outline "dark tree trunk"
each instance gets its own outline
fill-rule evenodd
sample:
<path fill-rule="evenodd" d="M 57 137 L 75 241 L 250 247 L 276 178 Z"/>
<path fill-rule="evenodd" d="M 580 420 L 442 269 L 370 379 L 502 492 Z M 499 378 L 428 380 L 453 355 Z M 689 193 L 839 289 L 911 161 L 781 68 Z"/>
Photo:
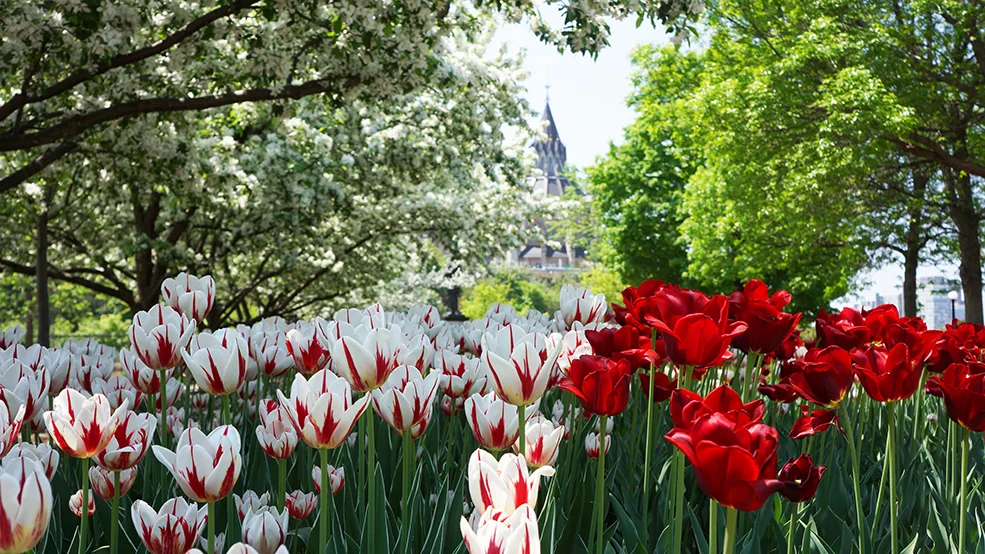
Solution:
<path fill-rule="evenodd" d="M 903 303 L 903 307 L 904 315 L 908 317 L 916 317 L 918 312 L 917 293 L 917 270 L 919 263 L 919 250 L 913 251 L 909 245 L 907 245 L 907 251 L 904 258 Z"/>
<path fill-rule="evenodd" d="M 982 289 L 983 285 L 980 228 L 979 220 L 975 211 L 971 179 L 967 174 L 955 175 L 948 171 L 947 186 L 949 213 L 957 231 L 960 260 L 959 271 L 965 303 L 965 321 L 973 323 L 983 323 Z"/>
<path fill-rule="evenodd" d="M 26 317 L 26 334 L 24 342 L 26 345 L 34 344 L 35 331 L 35 313 L 36 303 L 30 301 L 26 303 L 28 307 Z M 31 294 L 31 287 L 25 287 L 25 293 L 29 298 Z"/>
<path fill-rule="evenodd" d="M 50 308 L 47 253 L 48 245 L 48 210 L 47 205 L 43 205 L 37 217 L 36 244 L 36 307 L 38 321 L 37 334 L 37 343 L 45 347 L 50 346 L 51 313 Z"/>
<path fill-rule="evenodd" d="M 917 300 L 917 271 L 920 260 L 920 253 L 925 243 L 924 232 L 924 211 L 923 200 L 930 177 L 930 173 L 924 169 L 915 168 L 911 173 L 914 200 L 911 201 L 908 211 L 908 217 L 904 256 L 903 307 L 905 317 L 916 317 L 918 309 Z"/>

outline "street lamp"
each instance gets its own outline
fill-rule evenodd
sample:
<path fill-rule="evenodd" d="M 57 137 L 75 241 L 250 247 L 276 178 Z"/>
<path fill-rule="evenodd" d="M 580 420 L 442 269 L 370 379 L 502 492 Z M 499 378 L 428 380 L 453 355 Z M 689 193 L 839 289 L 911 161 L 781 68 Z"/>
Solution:
<path fill-rule="evenodd" d="M 950 300 L 951 304 L 952 323 L 956 318 L 955 303 L 959 296 L 957 291 L 951 290 L 947 295 Z"/>

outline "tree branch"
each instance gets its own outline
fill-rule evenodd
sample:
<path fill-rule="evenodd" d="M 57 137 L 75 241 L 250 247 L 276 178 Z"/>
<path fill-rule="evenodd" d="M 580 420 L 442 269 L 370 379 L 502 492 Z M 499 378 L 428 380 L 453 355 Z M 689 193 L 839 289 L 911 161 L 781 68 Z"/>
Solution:
<path fill-rule="evenodd" d="M 49 277 L 59 280 L 76 284 L 98 293 L 118 299 L 132 307 L 134 304 L 134 299 L 130 291 L 116 289 L 108 287 L 97 282 L 64 272 L 55 268 L 49 268 Z M 4 267 L 18 274 L 34 276 L 37 269 L 33 266 L 24 265 L 8 260 L 0 259 L 0 266 Z"/>
<path fill-rule="evenodd" d="M 49 149 L 24 166 L 20 169 L 0 179 L 0 195 L 18 186 L 77 148 L 77 144 L 72 141 L 67 141 Z"/>
<path fill-rule="evenodd" d="M 943 147 L 924 137 L 915 137 L 911 140 L 898 139 L 889 139 L 895 144 L 911 155 L 935 161 L 957 170 L 981 177 L 985 177 L 985 166 L 955 157 L 948 153 Z"/>

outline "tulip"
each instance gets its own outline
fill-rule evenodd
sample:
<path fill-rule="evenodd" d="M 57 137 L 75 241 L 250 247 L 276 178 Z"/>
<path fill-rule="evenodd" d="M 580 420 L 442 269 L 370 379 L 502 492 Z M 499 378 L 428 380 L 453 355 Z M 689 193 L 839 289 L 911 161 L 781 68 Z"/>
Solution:
<path fill-rule="evenodd" d="M 625 326 L 617 329 L 609 328 L 597 330 L 586 330 L 584 334 L 592 349 L 594 355 L 615 359 L 627 359 L 634 370 L 647 367 L 652 363 L 658 363 L 663 356 L 663 344 L 660 340 L 654 348 L 649 337 L 640 335 L 639 330 L 631 326 Z"/>
<path fill-rule="evenodd" d="M 344 485 L 345 481 L 345 474 L 344 467 L 340 467 L 336 468 L 331 465 L 326 466 L 331 492 L 333 496 L 338 494 Z M 311 473 L 316 493 L 321 493 L 322 473 L 321 469 L 318 465 L 314 465 Z"/>
<path fill-rule="evenodd" d="M 318 496 L 314 493 L 305 493 L 297 489 L 286 496 L 286 508 L 291 517 L 300 521 L 308 518 L 313 512 L 318 504 Z M 320 479 L 315 479 L 316 483 L 320 483 Z M 321 486 L 316 484 L 316 488 Z"/>
<path fill-rule="evenodd" d="M 0 328 L 0 349 L 5 349 L 18 344 L 23 340 L 27 330 L 16 323 L 14 326 L 7 328 Z"/>
<path fill-rule="evenodd" d="M 557 460 L 560 446 L 565 431 L 564 427 L 545 420 L 541 422 L 528 422 L 526 432 L 526 461 L 530 467 L 535 468 L 546 466 L 553 466 Z M 514 443 L 514 450 L 519 451 L 518 445 Z"/>
<path fill-rule="evenodd" d="M 243 520 L 243 527 L 242 534 L 244 542 L 255 549 L 258 554 L 273 554 L 286 542 L 289 520 L 289 515 L 285 509 L 279 513 L 276 509 L 265 507 L 257 511 L 248 510 Z"/>
<path fill-rule="evenodd" d="M 801 409 L 802 416 L 793 424 L 790 433 L 790 438 L 797 440 L 812 436 L 825 430 L 833 425 L 837 425 L 838 418 L 836 410 L 819 410 L 809 411 L 807 407 L 802 404 Z"/>
<path fill-rule="evenodd" d="M 64 451 L 72 457 L 87 459 L 96 455 L 104 450 L 112 438 L 120 421 L 127 409 L 126 403 L 111 413 L 108 400 L 102 395 L 97 395 L 87 398 L 72 389 L 66 389 L 54 399 L 52 410 L 44 413 L 45 424 L 55 443 Z"/>
<path fill-rule="evenodd" d="M 233 494 L 236 509 L 238 517 L 242 521 L 245 517 L 248 511 L 256 512 L 268 505 L 270 495 L 266 492 L 258 496 L 257 493 L 251 490 L 246 490 L 241 498 L 238 494 Z"/>
<path fill-rule="evenodd" d="M 88 516 L 92 516 L 95 511 L 95 507 L 94 498 L 83 493 L 83 490 L 80 489 L 70 497 L 69 504 L 69 508 L 76 517 L 83 517 L 82 508 L 83 504 L 87 502 L 88 508 L 86 514 Z"/>
<path fill-rule="evenodd" d="M 185 495 L 197 502 L 212 503 L 227 496 L 231 491 L 239 476 L 242 465 L 240 436 L 234 427 L 225 425 L 215 428 L 208 436 L 197 429 L 189 428 L 180 435 L 175 452 L 156 445 L 152 448 L 157 458 L 172 474 Z"/>
<path fill-rule="evenodd" d="M 173 309 L 192 320 L 199 321 L 204 321 L 214 304 L 215 296 L 215 283 L 211 276 L 197 277 L 181 272 L 176 277 L 165 279 L 161 286 L 161 291 L 164 302 Z"/>
<path fill-rule="evenodd" d="M 744 332 L 747 327 L 745 323 L 728 321 L 728 303 L 724 296 L 716 296 L 704 304 L 701 311 L 680 316 L 676 313 L 670 319 L 665 313 L 666 306 L 661 306 L 661 318 L 667 318 L 674 326 L 669 325 L 665 320 L 652 316 L 647 316 L 647 322 L 662 334 L 667 355 L 676 365 L 697 368 L 714 367 L 731 358 L 732 354 L 728 349 L 732 338 Z M 678 305 L 668 302 L 675 309 L 682 309 Z M 685 380 L 690 380 L 688 375 Z"/>
<path fill-rule="evenodd" d="M 224 551 L 224 548 L 226 536 L 225 532 L 215 534 L 214 539 L 214 544 L 212 549 L 210 552 L 220 553 Z M 204 548 L 208 550 L 209 548 L 209 541 L 208 537 L 201 537 L 199 540 L 199 544 Z M 201 554 L 201 551 L 197 549 L 189 550 L 187 554 L 193 554 L 197 553 Z"/>
<path fill-rule="evenodd" d="M 25 457 L 40 464 L 44 471 L 46 477 L 50 481 L 57 469 L 60 460 L 60 456 L 57 450 L 53 448 L 47 443 L 40 443 L 36 445 L 26 442 L 22 442 L 14 445 L 4 459 L 14 459 L 20 457 Z"/>
<path fill-rule="evenodd" d="M 595 295 L 590 290 L 569 284 L 565 284 L 560 289 L 560 315 L 566 329 L 571 329 L 576 322 L 586 325 L 603 322 L 606 314 L 608 305 L 603 294 Z"/>
<path fill-rule="evenodd" d="M 640 382 L 640 386 L 645 396 L 655 403 L 663 402 L 669 399 L 674 390 L 676 390 L 677 380 L 671 380 L 667 374 L 660 372 L 653 372 L 653 379 L 654 382 L 652 386 L 653 394 L 651 398 L 650 393 L 650 379 L 647 373 L 639 373 Z"/>
<path fill-rule="evenodd" d="M 152 444 L 156 423 L 154 416 L 145 413 L 139 414 L 132 411 L 126 411 L 123 415 L 107 443 L 105 448 L 96 455 L 96 460 L 99 465 L 108 470 L 121 471 L 135 467 L 142 459 Z"/>
<path fill-rule="evenodd" d="M 909 398 L 919 388 L 921 377 L 920 369 L 911 361 L 909 351 L 905 344 L 899 344 L 889 350 L 882 346 L 870 346 L 863 350 L 855 350 L 852 355 L 856 375 L 863 388 L 872 399 L 878 402 L 892 402 Z"/>
<path fill-rule="evenodd" d="M 973 432 L 985 432 L 985 373 L 973 372 L 968 364 L 955 364 L 949 365 L 941 375 L 931 377 L 926 384 L 927 392 L 943 399 L 948 417 L 963 427 Z"/>
<path fill-rule="evenodd" d="M 154 370 L 171 369 L 178 365 L 181 360 L 181 353 L 191 338 L 195 328 L 195 321 L 187 318 L 169 306 L 157 305 L 146 311 L 138 312 L 134 317 L 129 333 L 133 351 L 143 363 Z"/>
<path fill-rule="evenodd" d="M 474 395 L 465 400 L 465 409 L 467 420 L 477 442 L 484 448 L 497 452 L 510 448 L 517 439 L 519 434 L 519 424 L 520 418 L 518 408 L 496 397 L 495 393 L 490 393 L 484 396 Z M 537 412 L 535 407 L 530 414 Z"/>
<path fill-rule="evenodd" d="M 838 346 L 848 351 L 862 346 L 870 341 L 871 335 L 869 328 L 865 326 L 862 316 L 857 310 L 845 307 L 839 314 L 828 314 L 822 309 L 818 315 L 815 324 L 819 343 L 824 346 Z"/>
<path fill-rule="evenodd" d="M 26 407 L 22 405 L 19 408 L 13 418 L 11 418 L 6 404 L 0 401 L 0 459 L 7 455 L 18 441 L 20 436 L 20 431 L 23 423 Z"/>
<path fill-rule="evenodd" d="M 205 507 L 199 509 L 196 504 L 187 502 L 182 498 L 174 498 L 165 502 L 160 511 L 156 511 L 148 504 L 142 500 L 136 500 L 131 508 L 132 521 L 140 539 L 150 554 L 185 554 L 197 542 L 208 519 Z"/>
<path fill-rule="evenodd" d="M 278 506 L 283 508 L 286 491 L 287 459 L 294 451 L 298 443 L 298 435 L 285 409 L 278 408 L 267 414 L 263 423 L 256 428 L 256 436 L 265 454 L 278 460 Z"/>
<path fill-rule="evenodd" d="M 0 359 L 0 397 L 7 406 L 8 410 L 17 413 L 21 407 L 25 407 L 23 421 L 32 423 L 43 412 L 46 406 L 44 401 L 49 391 L 49 381 L 47 371 L 41 368 L 36 371 L 26 364 L 16 359 L 4 360 Z"/>
<path fill-rule="evenodd" d="M 371 393 L 374 410 L 386 423 L 399 433 L 408 431 L 425 419 L 426 414 L 430 411 L 437 390 L 439 374 L 433 371 L 427 378 L 423 378 L 417 369 L 409 366 L 401 366 L 394 370 L 380 388 L 373 390 Z"/>
<path fill-rule="evenodd" d="M 397 352 L 401 344 L 401 336 L 399 327 L 391 329 L 377 328 L 369 330 L 363 337 L 351 336 L 343 336 L 332 346 L 332 358 L 335 371 L 349 382 L 353 389 L 360 392 L 373 390 L 381 386 L 390 374 L 397 366 Z"/>
<path fill-rule="evenodd" d="M 703 398 L 696 393 L 682 389 L 675 390 L 671 397 L 670 410 L 672 419 L 676 429 L 688 429 L 700 417 L 713 413 L 723 414 L 742 423 L 757 422 L 761 421 L 765 411 L 763 400 L 758 400 L 748 403 L 743 403 L 738 393 L 725 384 L 712 391 L 707 397 Z"/>
<path fill-rule="evenodd" d="M 135 483 L 137 475 L 137 468 L 135 467 L 119 471 L 119 487 L 114 483 L 117 478 L 114 474 L 117 471 L 108 470 L 98 466 L 89 467 L 89 475 L 92 488 L 99 497 L 104 500 L 111 501 L 118 499 L 118 497 L 126 495 Z"/>
<path fill-rule="evenodd" d="M 125 373 L 134 387 L 144 394 L 153 395 L 159 394 L 161 386 L 160 373 L 146 364 L 131 349 L 124 349 L 120 351 L 120 361 Z M 172 371 L 169 369 L 165 371 L 165 378 L 169 378 Z"/>
<path fill-rule="evenodd" d="M 835 345 L 822 349 L 810 349 L 802 360 L 796 360 L 783 365 L 781 375 L 795 393 L 806 400 L 828 409 L 836 408 L 852 386 L 854 379 L 851 363 L 853 357 L 845 350 Z"/>
<path fill-rule="evenodd" d="M 478 448 L 470 457 L 468 468 L 469 489 L 472 502 L 481 514 L 488 508 L 494 508 L 509 516 L 521 506 L 526 504 L 532 508 L 536 506 L 541 477 L 552 477 L 556 471 L 550 466 L 543 466 L 529 473 L 524 457 L 506 453 L 498 460 L 491 454 Z"/>
<path fill-rule="evenodd" d="M 198 335 L 202 346 L 191 354 L 181 352 L 185 363 L 199 387 L 209 394 L 220 396 L 232 394 L 243 384 L 247 376 L 247 367 L 249 358 L 249 349 L 247 341 L 237 332 L 231 330 L 224 333 L 220 331 L 209 340 L 203 340 L 209 335 Z"/>
<path fill-rule="evenodd" d="M 628 402 L 629 388 L 632 377 L 632 370 L 628 360 L 622 359 L 617 361 L 597 356 L 583 356 L 572 361 L 568 376 L 559 383 L 559 387 L 570 392 L 576 396 L 585 411 L 600 415 L 617 415 L 625 409 Z"/>
<path fill-rule="evenodd" d="M 49 480 L 45 475 L 45 469 L 41 464 L 27 456 L 7 456 L 0 464 L 0 530 L 0 552 L 9 553 L 21 553 L 31 551 L 40 541 L 45 534 L 49 522 L 52 503 L 52 493 Z"/>
<path fill-rule="evenodd" d="M 805 502 L 813 498 L 826 467 L 814 465 L 809 455 L 805 453 L 801 455 L 796 459 L 791 459 L 779 470 L 778 479 L 784 483 L 784 487 L 779 489 L 779 493 L 789 501 L 795 503 Z"/>
<path fill-rule="evenodd" d="M 585 446 L 586 453 L 591 459 L 600 459 L 601 449 L 600 433 L 596 432 L 592 433 L 586 433 Z M 611 444 L 611 435 L 607 434 L 605 438 L 605 451 L 607 454 Z"/>
<path fill-rule="evenodd" d="M 110 403 L 111 408 L 115 409 L 122 405 L 124 400 L 127 400 L 127 405 L 133 408 L 139 406 L 143 399 L 143 394 L 135 388 L 128 378 L 121 375 L 113 375 L 109 379 L 96 381 L 93 384 L 91 392 L 106 396 Z"/>
<path fill-rule="evenodd" d="M 286 337 L 286 347 L 294 360 L 295 366 L 299 372 L 305 375 L 312 375 L 328 366 L 331 360 L 330 348 L 332 343 L 329 342 L 318 333 L 316 328 L 310 324 L 303 322 L 299 322 L 298 327 L 287 332 Z"/>
<path fill-rule="evenodd" d="M 770 295 L 766 284 L 758 280 L 749 280 L 743 290 L 732 293 L 729 298 L 729 318 L 746 323 L 747 329 L 731 341 L 733 347 L 744 352 L 762 355 L 774 352 L 791 333 L 801 319 L 801 313 L 789 314 L 781 311 L 793 298 L 787 291 L 777 291 Z"/>
<path fill-rule="evenodd" d="M 511 325 L 483 338 L 483 351 L 481 359 L 488 372 L 493 389 L 500 398 L 515 406 L 524 407 L 532 404 L 543 396 L 547 389 L 553 368 L 560 352 L 560 344 L 548 351 L 545 335 L 537 333 L 527 333 Z"/>
<path fill-rule="evenodd" d="M 465 406 L 465 398 L 455 398 L 443 395 L 440 402 L 440 406 L 442 411 L 446 416 L 453 417 Z"/>
<path fill-rule="evenodd" d="M 477 530 L 473 530 L 466 518 L 461 519 L 460 528 L 469 554 L 540 554 L 540 539 L 536 515 L 533 508 L 523 505 L 509 516 L 492 510 L 482 515 Z"/>
<path fill-rule="evenodd" d="M 251 546 L 243 543 L 236 543 L 230 547 L 230 549 L 226 551 L 226 554 L 259 554 L 259 552 Z M 289 554 L 289 553 L 285 546 L 280 546 L 273 554 Z M 195 549 L 187 551 L 187 554 L 203 554 L 201 550 Z M 220 549 L 216 549 L 216 554 L 220 553 Z"/>
<path fill-rule="evenodd" d="M 465 355 L 461 355 L 448 351 L 442 351 L 435 358 L 435 370 L 439 375 L 439 384 L 445 394 L 451 398 L 466 398 L 472 394 L 483 390 L 486 386 L 486 375 L 480 368 L 480 359 Z"/>
<path fill-rule="evenodd" d="M 649 334 L 651 327 L 646 321 L 647 316 L 659 315 L 659 309 L 656 302 L 656 294 L 668 286 L 662 280 L 649 280 L 644 282 L 638 287 L 630 286 L 623 290 L 622 295 L 625 309 L 614 305 L 616 319 L 620 324 L 634 326 L 642 334 Z"/>

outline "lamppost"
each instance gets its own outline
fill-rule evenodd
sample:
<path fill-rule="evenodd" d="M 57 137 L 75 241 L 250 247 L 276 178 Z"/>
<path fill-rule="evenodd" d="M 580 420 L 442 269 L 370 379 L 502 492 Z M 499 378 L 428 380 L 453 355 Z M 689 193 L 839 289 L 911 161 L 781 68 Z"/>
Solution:
<path fill-rule="evenodd" d="M 951 308 L 952 322 L 956 319 L 956 308 L 955 310 L 956 301 L 958 298 L 958 292 L 952 290 L 947 295 L 950 300 L 951 304 Z"/>

